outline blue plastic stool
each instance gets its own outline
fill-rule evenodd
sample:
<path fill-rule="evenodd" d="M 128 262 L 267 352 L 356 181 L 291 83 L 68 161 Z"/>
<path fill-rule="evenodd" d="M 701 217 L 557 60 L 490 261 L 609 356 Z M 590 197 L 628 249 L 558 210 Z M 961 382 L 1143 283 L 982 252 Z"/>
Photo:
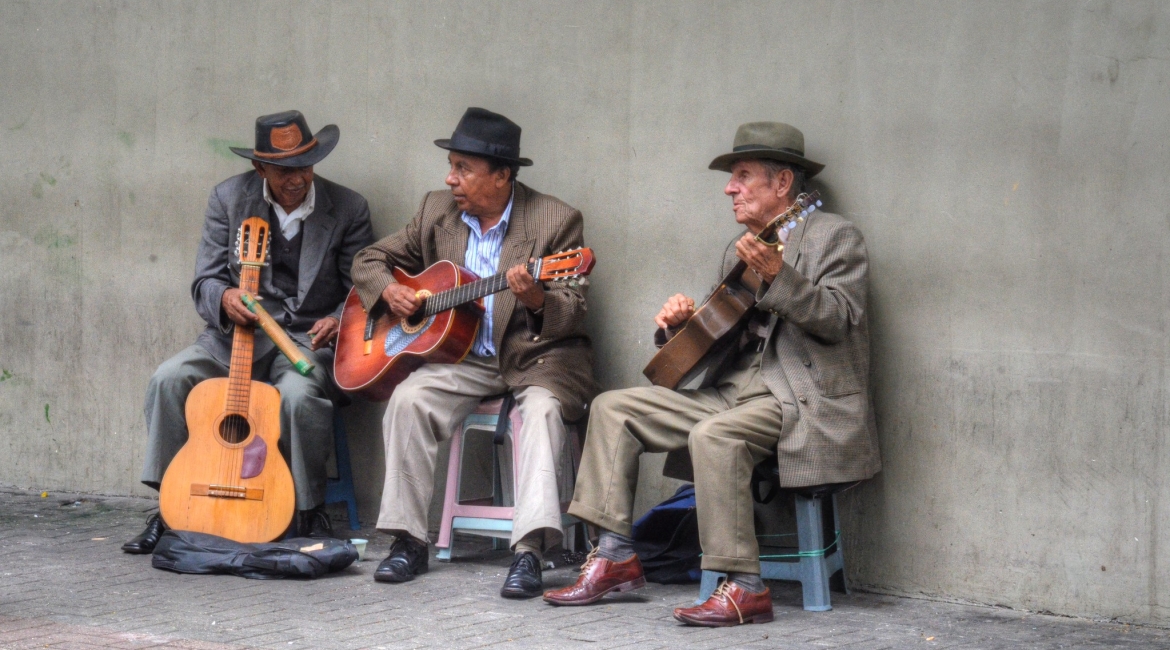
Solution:
<path fill-rule="evenodd" d="M 830 578 L 840 571 L 845 593 L 849 593 L 844 571 L 844 557 L 840 544 L 841 540 L 839 518 L 837 514 L 837 493 L 857 484 L 848 483 L 808 487 L 791 491 L 795 494 L 798 552 L 783 558 L 766 559 L 766 555 L 761 555 L 760 574 L 762 579 L 797 581 L 802 584 L 804 609 L 808 611 L 831 611 Z M 695 605 L 705 602 L 716 589 L 719 581 L 726 578 L 726 573 L 704 570 L 702 574 L 699 597 Z M 826 499 L 830 500 L 832 523 L 835 539 L 826 543 L 826 525 L 824 503 Z"/>
<path fill-rule="evenodd" d="M 338 479 L 327 479 L 325 503 L 330 504 L 343 502 L 347 504 L 349 526 L 351 530 L 359 530 L 361 526 L 358 516 L 357 504 L 352 475 L 346 432 L 343 419 L 339 408 L 334 409 L 334 435 L 336 464 Z"/>

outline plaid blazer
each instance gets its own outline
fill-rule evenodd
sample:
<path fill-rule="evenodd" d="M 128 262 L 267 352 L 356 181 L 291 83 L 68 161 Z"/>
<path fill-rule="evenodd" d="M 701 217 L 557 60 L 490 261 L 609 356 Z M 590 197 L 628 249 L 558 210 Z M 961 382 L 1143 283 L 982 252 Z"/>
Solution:
<path fill-rule="evenodd" d="M 545 306 L 540 316 L 532 313 L 521 305 L 509 290 L 496 294 L 493 309 L 493 341 L 498 354 L 501 374 L 509 386 L 539 385 L 553 392 L 560 401 L 564 418 L 578 420 L 597 391 L 591 343 L 584 326 L 586 303 L 583 287 L 574 283 L 558 283 L 545 285 Z M 412 221 L 402 230 L 379 241 L 359 253 L 353 262 L 352 277 L 364 306 L 369 309 L 394 279 L 390 270 L 396 266 L 413 275 L 444 259 L 463 267 L 470 232 L 449 190 L 428 192 Z M 583 219 L 580 212 L 552 196 L 541 194 L 517 181 L 507 232 L 504 236 L 498 270 L 502 271 L 535 258 L 583 246 Z"/>
<path fill-rule="evenodd" d="M 875 420 L 869 388 L 870 351 L 867 312 L 868 257 L 862 234 L 851 222 L 836 214 L 817 211 L 793 230 L 785 247 L 785 266 L 758 300 L 756 308 L 770 314 L 766 343 L 761 362 L 762 377 L 781 405 L 783 413 L 777 448 L 781 486 L 796 487 L 856 481 L 873 477 L 881 468 Z M 733 240 L 725 251 L 719 281 L 738 263 Z M 685 478 L 679 468 L 689 469 L 689 460 L 678 456 L 667 461 L 666 471 L 672 476 Z M 707 383 L 712 383 L 729 363 L 716 363 Z"/>

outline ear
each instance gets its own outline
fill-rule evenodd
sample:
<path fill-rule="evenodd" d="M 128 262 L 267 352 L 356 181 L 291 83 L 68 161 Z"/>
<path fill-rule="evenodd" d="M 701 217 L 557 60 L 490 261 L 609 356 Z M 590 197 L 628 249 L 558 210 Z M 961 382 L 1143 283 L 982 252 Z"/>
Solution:
<path fill-rule="evenodd" d="M 788 198 L 794 179 L 794 172 L 790 169 L 782 169 L 776 176 L 777 185 L 776 189 L 778 198 L 784 200 Z"/>
<path fill-rule="evenodd" d="M 509 168 L 505 167 L 496 170 L 495 174 L 495 186 L 500 189 L 501 189 L 509 184 L 511 172 Z"/>
<path fill-rule="evenodd" d="M 257 173 L 260 174 L 263 178 L 264 174 L 264 170 L 260 162 L 255 160 L 251 160 L 252 164 Z"/>

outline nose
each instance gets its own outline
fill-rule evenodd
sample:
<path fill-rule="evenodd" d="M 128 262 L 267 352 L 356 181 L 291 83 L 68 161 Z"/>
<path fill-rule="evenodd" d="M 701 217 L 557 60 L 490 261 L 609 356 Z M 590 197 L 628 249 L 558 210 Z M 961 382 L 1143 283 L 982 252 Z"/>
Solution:
<path fill-rule="evenodd" d="M 723 191 L 726 195 L 731 196 L 737 193 L 737 188 L 735 187 L 735 183 L 734 179 L 728 181 Z"/>
<path fill-rule="evenodd" d="M 445 180 L 445 184 L 453 188 L 458 184 L 458 178 L 455 173 L 453 167 L 449 172 Z"/>

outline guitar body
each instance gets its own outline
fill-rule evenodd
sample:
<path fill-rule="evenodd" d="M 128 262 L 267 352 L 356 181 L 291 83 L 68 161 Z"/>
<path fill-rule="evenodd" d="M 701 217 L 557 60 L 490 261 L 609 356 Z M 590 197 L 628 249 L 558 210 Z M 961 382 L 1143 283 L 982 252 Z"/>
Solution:
<path fill-rule="evenodd" d="M 240 433 L 239 415 L 225 411 L 229 389 L 229 378 L 206 380 L 196 385 L 185 404 L 189 439 L 169 465 L 160 488 L 160 513 L 169 528 L 213 534 L 244 543 L 268 542 L 278 538 L 290 525 L 295 509 L 295 493 L 291 474 L 278 448 L 280 433 L 280 395 L 275 387 L 259 382 L 250 382 L 250 399 L 246 412 L 247 434 L 240 442 L 230 442 L 221 435 L 221 429 Z"/>
<path fill-rule="evenodd" d="M 706 362 L 739 335 L 751 309 L 756 303 L 756 292 L 761 284 L 757 275 L 747 271 L 746 264 L 740 261 L 685 324 L 656 354 L 642 372 L 655 385 L 675 389 L 687 383 L 707 366 Z"/>
<path fill-rule="evenodd" d="M 412 372 L 425 363 L 456 363 L 463 359 L 472 347 L 484 309 L 482 300 L 475 300 L 412 322 L 376 309 L 373 320 L 372 337 L 367 337 L 368 317 L 354 288 L 348 296 L 343 310 L 335 352 L 335 379 L 339 387 L 348 392 L 356 392 L 374 401 L 388 400 L 395 388 Z M 470 284 L 479 278 L 473 273 L 449 261 L 441 261 L 413 276 L 395 268 L 392 273 L 398 282 L 427 297 Z M 393 337 L 391 354 L 386 354 L 387 337 Z"/>

